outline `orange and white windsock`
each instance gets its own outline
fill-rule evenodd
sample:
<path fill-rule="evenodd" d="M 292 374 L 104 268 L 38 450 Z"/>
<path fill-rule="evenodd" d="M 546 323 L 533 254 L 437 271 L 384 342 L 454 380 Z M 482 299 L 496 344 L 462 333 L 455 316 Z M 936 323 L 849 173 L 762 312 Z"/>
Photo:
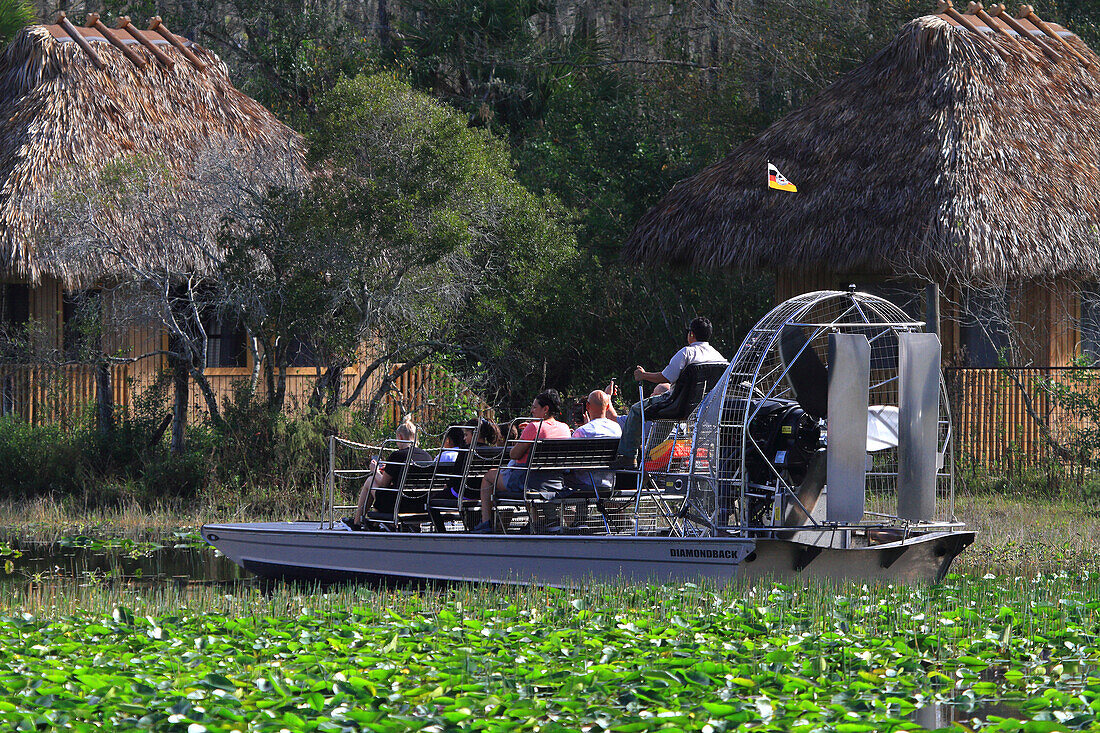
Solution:
<path fill-rule="evenodd" d="M 767 163 L 768 173 L 768 184 L 769 188 L 793 192 L 797 192 L 796 186 L 783 176 L 777 168 L 772 163 Z"/>

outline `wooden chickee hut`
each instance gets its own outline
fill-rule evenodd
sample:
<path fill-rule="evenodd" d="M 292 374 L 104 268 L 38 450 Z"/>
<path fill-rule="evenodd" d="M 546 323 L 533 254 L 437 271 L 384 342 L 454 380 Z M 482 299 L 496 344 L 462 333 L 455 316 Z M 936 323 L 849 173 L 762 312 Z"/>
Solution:
<path fill-rule="evenodd" d="M 1100 168 L 1100 58 L 1073 33 L 1038 18 L 1028 5 L 1012 16 L 1000 5 L 986 9 L 974 2 L 964 14 L 943 2 L 939 14 L 912 19 L 882 51 L 718 162 L 676 185 L 638 224 L 623 249 L 631 262 L 775 273 L 777 299 L 816 289 L 844 289 L 850 284 L 884 294 L 923 318 L 928 284 L 938 285 L 945 362 L 964 367 L 1045 367 L 1066 365 L 1083 352 L 1100 358 Z M 798 187 L 797 193 L 768 189 L 766 169 L 770 162 Z"/>
<path fill-rule="evenodd" d="M 201 170 L 215 160 L 245 178 L 288 187 L 308 182 L 304 139 L 232 84 L 228 68 L 213 52 L 171 32 L 157 17 L 142 31 L 124 16 L 110 29 L 93 13 L 80 28 L 61 12 L 55 24 L 27 27 L 0 55 L 0 328 L 12 332 L 33 327 L 37 346 L 54 355 L 45 360 L 5 352 L 0 355 L 0 413 L 17 413 L 37 422 L 69 414 L 96 398 L 97 382 L 92 366 L 66 356 L 82 335 L 73 325 L 79 298 L 117 284 L 127 274 L 119 267 L 120 257 L 145 268 L 204 274 L 203 248 L 214 247 L 222 213 L 230 204 L 224 191 L 205 188 Z M 151 162 L 174 183 L 154 190 L 177 199 L 162 206 L 100 208 L 95 224 L 111 251 L 70 246 L 49 216 L 51 198 L 74 173 L 91 174 L 124 160 Z M 254 357 L 242 328 L 215 315 L 204 326 L 207 336 L 205 375 L 219 399 L 232 393 L 234 383 L 253 375 Z M 102 351 L 122 357 L 151 354 L 168 347 L 168 335 L 155 318 L 143 324 L 132 318 L 112 323 L 110 304 L 103 304 Z M 156 355 L 110 369 L 111 402 L 126 407 L 168 366 L 164 356 Z M 287 407 L 306 402 L 320 370 L 304 344 L 288 372 Z M 401 396 L 390 401 L 391 415 L 421 399 L 433 379 L 451 380 L 434 367 L 424 366 L 402 375 L 396 386 Z M 193 419 L 201 414 L 204 402 L 192 381 L 189 410 Z M 185 237 L 156 237 L 167 226 L 190 229 Z M 344 371 L 347 385 L 359 380 L 361 364 Z M 178 214 L 177 221 L 164 222 L 164 211 Z"/>
<path fill-rule="evenodd" d="M 25 27 L 0 55 L 0 258 L 0 326 L 14 331 L 32 324 L 38 351 L 56 355 L 46 360 L 7 354 L 0 369 L 0 412 L 17 412 L 34 421 L 58 416 L 94 398 L 96 387 L 89 365 L 65 362 L 81 335 L 72 324 L 79 300 L 122 277 L 121 257 L 144 267 L 203 273 L 202 249 L 213 242 L 222 202 L 203 189 L 194 169 L 216 153 L 251 171 L 280 160 L 285 174 L 306 181 L 304 140 L 261 105 L 232 86 L 226 65 L 213 53 L 169 31 L 157 17 L 142 31 L 125 17 L 110 29 L 93 13 L 81 28 L 60 12 L 56 24 Z M 161 169 L 174 184 L 157 189 L 179 197 L 173 206 L 101 207 L 94 222 L 112 251 L 69 246 L 50 217 L 50 200 L 70 177 L 81 174 L 90 182 L 105 166 L 127 160 L 147 161 Z M 121 356 L 150 353 L 167 344 L 167 334 L 153 320 L 144 325 L 130 320 L 123 326 L 102 325 L 103 350 Z M 228 378 L 249 373 L 242 335 L 211 323 L 209 370 Z M 166 366 L 163 356 L 112 367 L 112 400 L 124 406 Z M 157 231 L 182 222 L 157 221 L 158 212 L 203 210 L 206 226 L 169 241 L 155 236 Z"/>

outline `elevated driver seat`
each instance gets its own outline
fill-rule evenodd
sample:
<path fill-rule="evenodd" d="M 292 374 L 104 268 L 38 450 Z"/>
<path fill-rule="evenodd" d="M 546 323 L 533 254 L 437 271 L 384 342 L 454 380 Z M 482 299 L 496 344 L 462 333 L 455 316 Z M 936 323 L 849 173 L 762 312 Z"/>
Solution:
<path fill-rule="evenodd" d="M 716 385 L 728 367 L 728 362 L 696 363 L 690 364 L 684 368 L 670 389 L 670 399 L 661 405 L 648 408 L 644 414 L 645 420 L 678 420 L 689 416 L 702 400 L 706 393 Z"/>

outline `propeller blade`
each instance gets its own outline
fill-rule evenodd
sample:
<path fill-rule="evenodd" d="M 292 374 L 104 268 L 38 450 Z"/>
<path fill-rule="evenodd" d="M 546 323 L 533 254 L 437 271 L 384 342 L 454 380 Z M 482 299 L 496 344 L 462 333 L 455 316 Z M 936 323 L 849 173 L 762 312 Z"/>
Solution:
<path fill-rule="evenodd" d="M 932 520 L 935 514 L 938 450 L 938 422 L 939 418 L 941 345 L 935 333 L 899 333 L 899 417 L 898 478 L 898 517 L 912 520 Z"/>
<path fill-rule="evenodd" d="M 867 338 L 861 334 L 833 334 L 829 335 L 829 416 L 827 434 L 827 480 L 826 521 L 852 524 L 861 520 L 865 509 L 866 481 L 866 460 L 868 400 L 871 349 Z"/>
<path fill-rule="evenodd" d="M 786 378 L 799 404 L 807 413 L 816 418 L 827 417 L 828 405 L 829 374 L 825 366 L 810 345 L 801 327 L 788 325 L 781 330 L 779 349 L 781 358 L 786 368 Z"/>
<path fill-rule="evenodd" d="M 812 513 L 819 499 L 826 480 L 827 457 L 825 449 L 821 449 L 810 459 L 805 477 L 799 486 L 796 495 L 799 501 L 806 511 Z M 809 518 L 795 502 L 791 501 L 787 505 L 785 509 L 782 522 L 784 527 L 795 527 L 802 526 L 809 522 Z"/>

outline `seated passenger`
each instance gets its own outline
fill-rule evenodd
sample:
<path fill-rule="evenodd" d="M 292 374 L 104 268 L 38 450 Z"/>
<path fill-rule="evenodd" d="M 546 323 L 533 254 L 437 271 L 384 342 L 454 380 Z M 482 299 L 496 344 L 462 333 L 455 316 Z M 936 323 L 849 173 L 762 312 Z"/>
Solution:
<path fill-rule="evenodd" d="M 384 492 L 385 498 L 378 497 L 376 505 L 375 488 L 399 487 L 406 463 L 410 461 L 416 463 L 429 463 L 434 460 L 431 454 L 415 445 L 417 428 L 407 417 L 398 427 L 395 435 L 399 448 L 389 454 L 381 465 L 372 459 L 369 469 L 371 473 L 363 484 L 356 512 L 353 518 L 353 524 L 359 526 L 367 512 L 372 509 L 383 512 L 393 512 L 396 493 L 388 491 Z"/>
<path fill-rule="evenodd" d="M 525 469 L 533 441 L 541 439 L 568 439 L 570 435 L 569 427 L 558 419 L 562 409 L 560 394 L 551 388 L 537 395 L 531 405 L 532 421 L 528 422 L 519 437 L 520 442 L 511 449 L 508 467 L 499 470 L 493 469 L 486 472 L 481 484 L 481 508 L 482 522 L 474 528 L 474 532 L 491 532 L 494 490 L 499 498 L 523 499 L 525 488 L 532 490 L 560 491 L 563 487 L 561 471 L 529 471 Z"/>
<path fill-rule="evenodd" d="M 466 429 L 462 426 L 456 425 L 448 428 L 445 432 L 443 437 L 442 446 L 438 461 L 441 464 L 454 464 L 460 461 L 462 456 L 469 447 L 469 442 Z"/>
<path fill-rule="evenodd" d="M 499 428 L 495 422 L 479 417 L 474 417 L 461 427 L 467 451 L 460 451 L 455 466 L 446 468 L 447 482 L 452 498 L 470 500 L 480 491 L 481 475 L 471 474 L 466 477 L 466 492 L 460 496 L 460 486 L 462 482 L 462 475 L 466 474 L 466 465 L 472 454 L 476 454 L 481 459 L 498 459 L 504 449 L 498 444 L 502 441 Z"/>
<path fill-rule="evenodd" d="M 444 434 L 440 452 L 437 460 L 438 466 L 437 475 L 447 479 L 447 485 L 457 498 L 456 490 L 461 482 L 469 457 L 470 444 L 468 436 L 470 432 L 465 425 L 455 425 L 449 427 Z"/>
<path fill-rule="evenodd" d="M 596 389 L 588 396 L 582 417 L 585 422 L 573 431 L 572 438 L 604 438 L 608 437 L 621 438 L 622 430 L 618 422 L 610 416 L 614 414 L 608 393 Z M 572 488 L 585 489 L 608 490 L 614 488 L 615 476 L 613 471 L 580 469 L 567 472 L 565 479 L 566 484 Z"/>
<path fill-rule="evenodd" d="M 661 372 L 647 372 L 640 366 L 635 367 L 634 376 L 637 381 L 645 381 L 659 385 L 665 383 L 672 385 L 686 366 L 701 363 L 724 362 L 724 357 L 708 343 L 713 329 L 708 318 L 698 317 L 691 321 L 686 334 L 687 344 L 674 355 L 667 366 Z M 652 396 L 632 405 L 623 424 L 623 431 L 614 468 L 633 469 L 637 467 L 637 454 L 642 444 L 641 425 L 643 412 L 669 403 L 672 399 L 672 392 L 666 391 L 659 395 Z"/>
<path fill-rule="evenodd" d="M 497 423 L 480 417 L 476 417 L 468 421 L 463 429 L 467 444 L 471 446 L 498 446 L 502 445 L 501 431 Z"/>

